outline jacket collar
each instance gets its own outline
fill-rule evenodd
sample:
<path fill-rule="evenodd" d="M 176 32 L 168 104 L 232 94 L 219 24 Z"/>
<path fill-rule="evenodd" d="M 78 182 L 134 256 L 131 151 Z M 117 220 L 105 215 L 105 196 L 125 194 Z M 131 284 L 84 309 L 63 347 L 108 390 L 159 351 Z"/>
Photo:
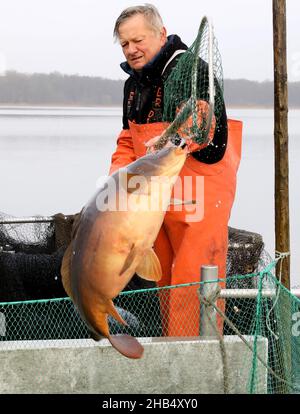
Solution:
<path fill-rule="evenodd" d="M 152 79 L 160 76 L 166 63 L 171 57 L 176 50 L 181 49 L 187 49 L 187 47 L 181 40 L 179 36 L 175 35 L 171 35 L 167 37 L 167 41 L 160 51 L 151 61 L 146 64 L 140 72 L 135 71 L 128 65 L 127 61 L 121 63 L 120 65 L 123 70 L 129 75 L 139 80 L 146 79 Z"/>

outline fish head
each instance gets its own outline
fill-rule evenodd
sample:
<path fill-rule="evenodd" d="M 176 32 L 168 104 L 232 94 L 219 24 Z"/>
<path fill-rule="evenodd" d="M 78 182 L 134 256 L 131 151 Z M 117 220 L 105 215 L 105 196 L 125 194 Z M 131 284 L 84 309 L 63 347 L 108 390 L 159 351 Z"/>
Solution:
<path fill-rule="evenodd" d="M 170 145 L 163 148 L 163 149 L 153 152 L 147 154 L 128 166 L 128 173 L 133 174 L 142 175 L 146 177 L 157 176 L 173 177 L 177 177 L 181 170 L 186 160 L 188 152 L 186 148 L 179 147 L 174 145 Z"/>

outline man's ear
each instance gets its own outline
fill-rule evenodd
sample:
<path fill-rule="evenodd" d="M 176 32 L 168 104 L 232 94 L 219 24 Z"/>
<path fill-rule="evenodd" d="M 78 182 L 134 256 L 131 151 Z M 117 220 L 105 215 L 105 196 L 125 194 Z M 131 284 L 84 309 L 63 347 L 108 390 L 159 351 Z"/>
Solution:
<path fill-rule="evenodd" d="M 160 37 L 161 35 L 161 42 L 162 46 L 166 43 L 167 39 L 167 31 L 165 27 L 164 26 L 161 30 Z"/>

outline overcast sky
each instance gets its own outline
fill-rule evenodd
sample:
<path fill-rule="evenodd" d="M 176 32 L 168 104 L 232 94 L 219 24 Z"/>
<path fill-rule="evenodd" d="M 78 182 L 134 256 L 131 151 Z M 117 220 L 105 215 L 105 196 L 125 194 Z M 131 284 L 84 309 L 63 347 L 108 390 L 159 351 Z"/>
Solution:
<path fill-rule="evenodd" d="M 127 78 L 118 65 L 124 59 L 119 45 L 113 41 L 112 33 L 115 20 L 125 7 L 143 3 L 125 0 L 0 0 L 0 73 L 4 73 L 8 69 L 31 73 L 35 72 L 46 73 L 57 71 L 67 74 L 76 74 L 98 76 L 114 79 L 123 79 Z M 208 15 L 212 19 L 222 58 L 225 78 L 244 78 L 261 81 L 273 78 L 272 25 L 272 0 L 148 0 L 158 7 L 169 34 L 177 33 L 187 45 L 191 44 L 196 36 L 202 15 Z M 300 0 L 287 0 L 288 63 L 289 81 L 300 81 Z"/>

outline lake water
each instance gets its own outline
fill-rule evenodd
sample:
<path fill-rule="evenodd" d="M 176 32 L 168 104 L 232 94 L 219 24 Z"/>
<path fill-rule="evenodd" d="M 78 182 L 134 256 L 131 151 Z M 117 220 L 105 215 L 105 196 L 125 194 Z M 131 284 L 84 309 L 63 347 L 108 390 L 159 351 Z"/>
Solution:
<path fill-rule="evenodd" d="M 121 127 L 121 108 L 59 108 L 1 107 L 0 115 L 0 211 L 16 216 L 51 215 L 59 212 L 70 214 L 78 212 L 95 191 L 99 177 L 107 174 L 109 168 L 111 155 L 115 148 L 116 139 Z M 274 257 L 274 161 L 273 138 L 273 111 L 257 109 L 228 109 L 229 116 L 244 121 L 242 158 L 238 175 L 238 182 L 236 198 L 229 225 L 262 234 L 268 252 Z M 292 286 L 300 286 L 300 199 L 297 181 L 300 174 L 300 110 L 291 110 L 289 114 L 290 198 L 291 250 L 291 278 Z"/>

